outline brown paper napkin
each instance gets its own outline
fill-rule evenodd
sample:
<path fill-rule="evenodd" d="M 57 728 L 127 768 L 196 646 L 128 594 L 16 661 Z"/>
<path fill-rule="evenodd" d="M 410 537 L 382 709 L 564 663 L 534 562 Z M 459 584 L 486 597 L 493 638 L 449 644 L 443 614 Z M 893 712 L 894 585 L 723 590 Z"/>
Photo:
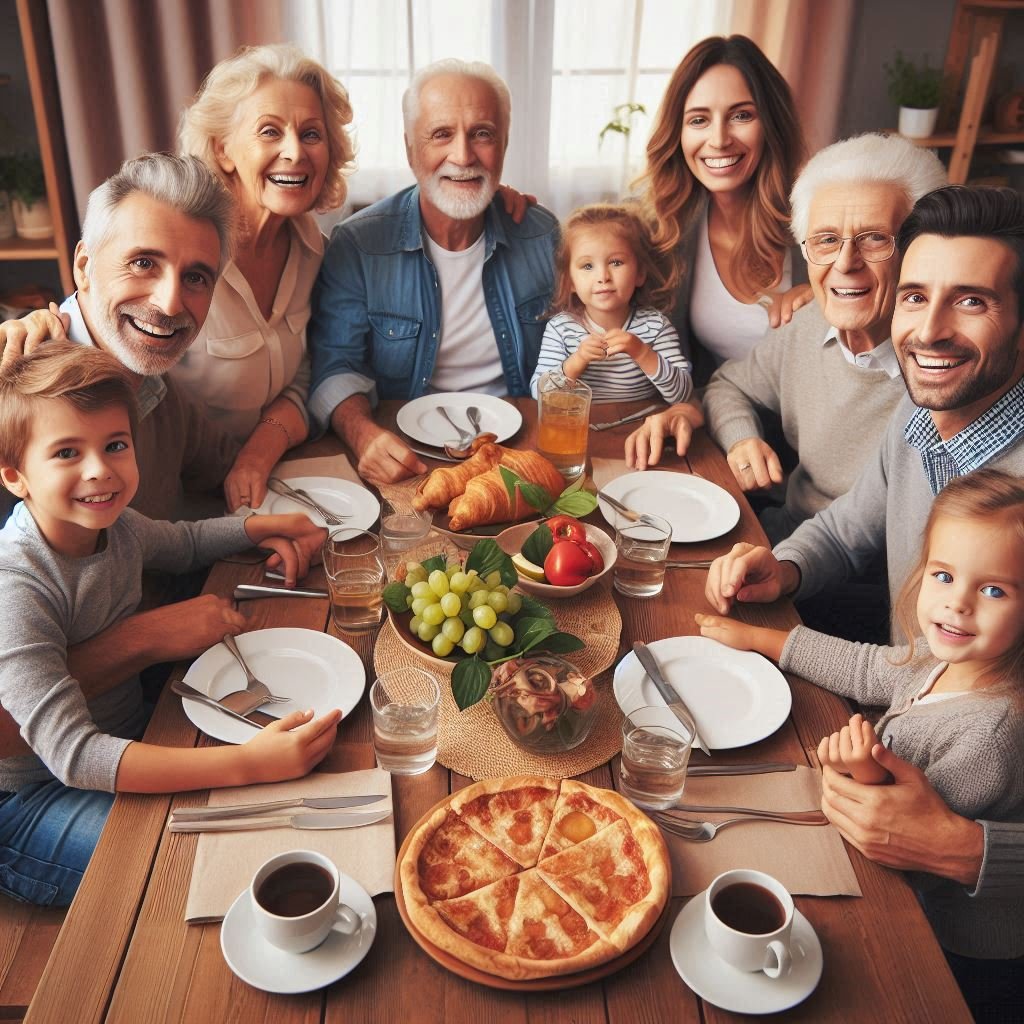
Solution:
<path fill-rule="evenodd" d="M 809 895 L 863 895 L 840 835 L 832 826 L 804 826 L 764 821 L 757 821 L 727 827 L 708 843 L 694 843 L 663 831 L 670 850 L 677 894 L 691 895 L 703 891 L 720 872 L 737 868 L 749 868 L 763 871 L 778 879 L 791 893 Z M 777 811 L 799 811 L 820 809 L 821 776 L 819 771 L 802 765 L 793 772 L 743 776 L 688 778 L 683 802 L 713 806 L 738 806 Z M 679 812 L 694 820 L 720 821 L 737 815 L 720 813 Z"/>
<path fill-rule="evenodd" d="M 615 479 L 633 471 L 628 469 L 623 458 L 614 459 L 601 457 L 594 457 L 590 459 L 591 469 L 591 478 L 593 482 L 595 491 L 600 490 Z"/>
<path fill-rule="evenodd" d="M 247 888 L 259 866 L 274 855 L 296 849 L 311 849 L 330 857 L 341 871 L 358 881 L 371 896 L 392 890 L 396 855 L 394 819 L 391 815 L 380 822 L 356 828 L 327 830 L 297 830 L 290 827 L 227 833 L 200 833 L 198 841 L 186 908 L 186 919 L 190 924 L 221 920 L 239 894 Z M 214 790 L 210 795 L 209 806 L 262 802 L 296 796 L 333 796 L 384 793 L 391 799 L 391 776 L 385 770 L 376 769 L 338 774 L 315 773 L 298 780 L 266 785 Z"/>
<path fill-rule="evenodd" d="M 290 460 L 278 463 L 274 468 L 271 475 L 284 477 L 313 476 L 329 477 L 343 479 L 364 486 L 365 484 L 358 475 L 345 455 L 339 454 L 334 456 Z"/>

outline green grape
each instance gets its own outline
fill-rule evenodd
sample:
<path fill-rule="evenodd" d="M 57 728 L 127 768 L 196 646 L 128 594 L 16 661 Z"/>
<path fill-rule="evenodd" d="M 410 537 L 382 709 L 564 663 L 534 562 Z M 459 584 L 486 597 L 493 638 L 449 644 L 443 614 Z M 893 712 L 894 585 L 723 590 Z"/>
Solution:
<path fill-rule="evenodd" d="M 448 578 L 446 574 L 443 570 L 438 569 L 431 572 L 428 579 L 429 585 L 432 591 L 438 598 L 449 592 L 450 588 Z"/>
<path fill-rule="evenodd" d="M 493 589 L 507 596 L 510 592 L 510 588 L 503 584 L 501 584 L 493 588 Z"/>
<path fill-rule="evenodd" d="M 426 581 L 428 573 L 419 563 L 407 563 L 407 574 L 405 582 L 407 586 L 411 587 L 418 583 Z"/>
<path fill-rule="evenodd" d="M 421 612 L 421 617 L 424 622 L 430 625 L 439 627 L 446 617 L 441 605 L 438 603 L 431 603 Z"/>
<path fill-rule="evenodd" d="M 469 574 L 470 581 L 467 589 L 469 593 L 474 593 L 486 587 L 486 585 L 476 572 L 476 570 L 471 570 Z"/>
<path fill-rule="evenodd" d="M 458 616 L 462 608 L 462 601 L 458 594 L 452 593 L 448 593 L 441 598 L 440 603 L 445 615 L 449 618 L 453 618 Z"/>
<path fill-rule="evenodd" d="M 522 610 L 522 596 L 518 593 L 513 591 L 508 594 L 506 611 L 511 615 L 516 615 Z"/>
<path fill-rule="evenodd" d="M 409 629 L 412 634 L 417 635 L 419 627 L 422 621 L 418 615 L 414 615 L 409 622 Z"/>
<path fill-rule="evenodd" d="M 414 599 L 411 607 L 414 615 L 418 616 L 422 616 L 424 609 L 435 603 L 435 597 L 432 595 L 428 597 L 420 597 Z"/>
<path fill-rule="evenodd" d="M 414 602 L 412 595 L 410 594 L 406 595 L 406 605 L 407 609 L 411 607 Z"/>
<path fill-rule="evenodd" d="M 462 638 L 461 644 L 464 651 L 469 654 L 473 654 L 477 652 L 484 646 L 486 635 L 482 629 L 474 625 L 472 628 L 466 630 Z"/>
<path fill-rule="evenodd" d="M 454 647 L 453 642 L 446 636 L 442 633 L 438 633 L 432 640 L 432 649 L 435 655 L 439 657 L 445 657 L 451 653 Z"/>
<path fill-rule="evenodd" d="M 429 584 L 426 580 L 421 580 L 412 586 L 411 591 L 414 598 L 431 598 L 435 595 Z"/>
<path fill-rule="evenodd" d="M 451 577 L 455 572 L 462 571 L 462 565 L 458 562 L 447 562 L 445 570 L 447 575 Z"/>
<path fill-rule="evenodd" d="M 436 635 L 440 632 L 439 626 L 435 625 L 431 625 L 425 622 L 421 622 L 417 631 L 418 638 L 424 642 L 431 642 Z"/>
<path fill-rule="evenodd" d="M 453 644 L 459 642 L 463 637 L 466 631 L 466 627 L 462 620 L 458 618 L 449 618 L 442 624 L 441 631 Z"/>
<path fill-rule="evenodd" d="M 481 605 L 475 609 L 473 615 L 475 624 L 481 628 L 487 630 L 494 626 L 497 621 L 497 615 L 493 608 L 488 605 Z"/>
<path fill-rule="evenodd" d="M 501 585 L 501 574 L 497 569 L 488 574 L 485 580 L 487 586 L 493 589 Z"/>
<path fill-rule="evenodd" d="M 507 609 L 508 603 L 508 599 L 506 595 L 495 589 L 488 595 L 487 604 L 497 613 L 503 612 Z"/>
<path fill-rule="evenodd" d="M 489 595 L 488 590 L 478 590 L 471 593 L 469 597 L 468 606 L 473 609 L 486 605 Z"/>
<path fill-rule="evenodd" d="M 507 623 L 501 622 L 497 622 L 489 631 L 489 637 L 495 643 L 503 647 L 507 647 L 513 643 L 514 639 L 514 631 Z"/>
<path fill-rule="evenodd" d="M 460 571 L 454 573 L 450 579 L 450 591 L 458 594 L 462 594 L 466 592 L 470 583 L 470 577 L 464 572 Z"/>

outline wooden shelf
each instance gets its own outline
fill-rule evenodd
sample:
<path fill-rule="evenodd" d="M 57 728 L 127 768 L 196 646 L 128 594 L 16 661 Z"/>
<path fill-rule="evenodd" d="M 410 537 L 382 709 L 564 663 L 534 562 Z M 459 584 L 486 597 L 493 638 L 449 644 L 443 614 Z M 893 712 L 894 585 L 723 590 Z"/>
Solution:
<path fill-rule="evenodd" d="M 975 146 L 1012 146 L 1018 144 L 1024 144 L 1024 131 L 1005 133 L 995 132 L 989 129 L 982 129 L 978 134 L 975 142 Z M 912 142 L 922 147 L 931 148 L 953 147 L 956 143 L 957 136 L 956 132 L 944 132 L 925 137 L 906 137 Z M 899 134 L 891 128 L 890 133 Z"/>
<path fill-rule="evenodd" d="M 0 261 L 11 260 L 57 260 L 59 255 L 53 236 L 38 240 L 28 240 L 16 237 L 0 240 Z"/>

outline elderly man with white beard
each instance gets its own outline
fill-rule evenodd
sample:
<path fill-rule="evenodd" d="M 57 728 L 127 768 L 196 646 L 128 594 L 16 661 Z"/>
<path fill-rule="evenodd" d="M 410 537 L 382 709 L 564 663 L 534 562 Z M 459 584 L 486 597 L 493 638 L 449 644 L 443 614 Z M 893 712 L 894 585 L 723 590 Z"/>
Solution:
<path fill-rule="evenodd" d="M 403 99 L 407 157 L 418 183 L 361 211 L 334 229 L 314 292 L 310 339 L 312 370 L 310 413 L 322 430 L 331 426 L 357 457 L 359 475 L 377 484 L 425 472 L 425 467 L 398 436 L 373 423 L 372 408 L 378 399 L 409 399 L 433 392 L 466 391 L 525 396 L 537 360 L 553 278 L 553 258 L 559 229 L 555 217 L 541 206 L 531 206 L 516 224 L 496 196 L 509 135 L 510 96 L 506 85 L 487 64 L 444 60 L 417 72 Z"/>

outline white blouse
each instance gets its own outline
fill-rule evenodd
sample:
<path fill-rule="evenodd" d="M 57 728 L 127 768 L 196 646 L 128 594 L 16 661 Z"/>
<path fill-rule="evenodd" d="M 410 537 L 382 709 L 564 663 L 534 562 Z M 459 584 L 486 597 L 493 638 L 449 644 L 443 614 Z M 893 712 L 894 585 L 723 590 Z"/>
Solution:
<path fill-rule="evenodd" d="M 305 331 L 311 312 L 310 297 L 324 252 L 324 238 L 312 214 L 289 220 L 290 246 L 269 320 L 264 319 L 251 288 L 234 261 L 228 262 L 217 284 L 207 320 L 188 352 L 169 373 L 190 396 L 205 407 L 207 417 L 243 443 L 258 423 L 266 406 L 283 393 L 305 416 L 310 374 Z"/>

